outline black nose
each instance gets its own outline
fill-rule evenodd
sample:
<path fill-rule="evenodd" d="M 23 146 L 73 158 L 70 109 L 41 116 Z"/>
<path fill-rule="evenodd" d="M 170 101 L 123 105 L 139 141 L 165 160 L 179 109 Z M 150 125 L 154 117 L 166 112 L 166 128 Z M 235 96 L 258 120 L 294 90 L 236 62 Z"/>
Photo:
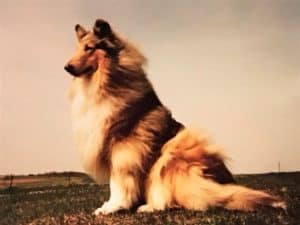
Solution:
<path fill-rule="evenodd" d="M 69 64 L 67 64 L 64 68 L 66 71 L 72 74 L 74 74 L 75 68 L 73 65 Z"/>

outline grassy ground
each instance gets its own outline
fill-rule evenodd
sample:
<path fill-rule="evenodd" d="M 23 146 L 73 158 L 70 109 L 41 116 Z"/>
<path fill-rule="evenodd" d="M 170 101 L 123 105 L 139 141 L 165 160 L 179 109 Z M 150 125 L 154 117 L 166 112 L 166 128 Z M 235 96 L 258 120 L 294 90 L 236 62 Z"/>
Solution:
<path fill-rule="evenodd" d="M 246 213 L 234 211 L 229 211 L 221 209 L 212 209 L 206 212 L 200 212 L 183 210 L 179 209 L 149 214 L 139 214 L 132 212 L 121 212 L 111 215 L 94 217 L 92 214 L 93 210 L 98 207 L 108 198 L 109 192 L 107 186 L 98 186 L 93 183 L 86 177 L 82 175 L 74 174 L 71 177 L 67 174 L 42 175 L 43 179 L 39 176 L 31 178 L 30 182 L 25 183 L 17 182 L 17 178 L 15 178 L 15 185 L 10 189 L 4 185 L 0 186 L 0 224 L 78 224 L 149 224 L 161 224 L 165 225 L 172 224 L 231 225 L 256 225 L 272 224 L 275 225 L 298 225 L 300 220 L 300 172 L 290 173 L 254 175 L 242 175 L 236 176 L 238 183 L 244 184 L 250 187 L 266 190 L 281 197 L 287 201 L 288 207 L 287 212 L 268 208 L 263 208 L 256 212 Z M 39 179 L 40 182 L 32 182 L 32 178 Z"/>

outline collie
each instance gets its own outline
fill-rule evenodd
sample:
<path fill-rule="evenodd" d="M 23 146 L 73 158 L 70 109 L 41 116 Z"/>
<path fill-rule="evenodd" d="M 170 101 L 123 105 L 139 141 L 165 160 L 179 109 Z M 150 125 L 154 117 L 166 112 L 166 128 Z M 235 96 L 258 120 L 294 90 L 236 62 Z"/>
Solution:
<path fill-rule="evenodd" d="M 79 25 L 75 26 L 78 44 L 76 53 L 64 67 L 73 77 L 70 93 L 74 138 L 82 159 L 84 170 L 98 183 L 110 183 L 110 199 L 99 208 L 94 211 L 96 215 L 100 213 L 105 214 L 112 213 L 122 209 L 137 207 L 139 212 L 151 212 L 155 210 L 163 210 L 167 208 L 178 207 L 195 210 L 205 210 L 210 207 L 216 206 L 240 210 L 252 210 L 261 205 L 284 208 L 285 204 L 281 200 L 262 191 L 254 190 L 235 184 L 233 177 L 224 162 L 225 158 L 219 149 L 212 144 L 207 138 L 188 129 L 182 124 L 173 118 L 171 113 L 160 101 L 146 75 L 144 68 L 146 60 L 136 47 L 116 33 L 105 20 L 97 19 L 91 32 Z"/>

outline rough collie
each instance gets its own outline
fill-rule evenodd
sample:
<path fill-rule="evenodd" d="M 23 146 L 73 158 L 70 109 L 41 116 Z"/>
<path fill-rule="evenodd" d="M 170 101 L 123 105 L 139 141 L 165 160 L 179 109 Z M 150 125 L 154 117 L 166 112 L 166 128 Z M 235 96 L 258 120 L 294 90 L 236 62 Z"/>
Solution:
<path fill-rule="evenodd" d="M 207 138 L 188 129 L 182 124 L 173 118 L 171 113 L 160 101 L 147 77 L 144 67 L 146 59 L 136 47 L 116 33 L 105 20 L 97 19 L 91 32 L 79 25 L 75 26 L 78 43 L 76 54 L 68 61 L 65 68 L 73 77 L 70 93 L 73 127 L 75 143 L 80 153 L 85 171 L 98 183 L 110 183 L 110 199 L 99 208 L 95 210 L 95 214 L 106 214 L 138 206 L 138 212 L 151 212 L 155 210 L 163 210 L 167 208 L 178 207 L 195 210 L 204 210 L 215 206 L 238 210 L 252 210 L 261 205 L 284 208 L 285 204 L 281 200 L 262 191 L 255 190 L 235 184 L 233 177 L 224 163 L 225 159 L 218 148 L 213 145 Z"/>

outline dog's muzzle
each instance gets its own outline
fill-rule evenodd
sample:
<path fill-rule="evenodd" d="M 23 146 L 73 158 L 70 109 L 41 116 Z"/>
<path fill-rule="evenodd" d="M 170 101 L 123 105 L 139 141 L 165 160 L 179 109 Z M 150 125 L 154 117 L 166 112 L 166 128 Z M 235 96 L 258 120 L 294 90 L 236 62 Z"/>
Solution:
<path fill-rule="evenodd" d="M 75 67 L 73 65 L 69 64 L 68 64 L 66 65 L 65 65 L 64 69 L 68 72 L 73 75 L 75 75 L 76 71 L 75 72 Z"/>
<path fill-rule="evenodd" d="M 82 75 L 85 74 L 89 74 L 93 71 L 93 67 L 91 66 L 89 66 L 83 69 L 84 70 L 79 70 L 75 68 L 76 67 L 71 64 L 68 64 L 63 68 L 72 75 L 77 77 Z"/>

